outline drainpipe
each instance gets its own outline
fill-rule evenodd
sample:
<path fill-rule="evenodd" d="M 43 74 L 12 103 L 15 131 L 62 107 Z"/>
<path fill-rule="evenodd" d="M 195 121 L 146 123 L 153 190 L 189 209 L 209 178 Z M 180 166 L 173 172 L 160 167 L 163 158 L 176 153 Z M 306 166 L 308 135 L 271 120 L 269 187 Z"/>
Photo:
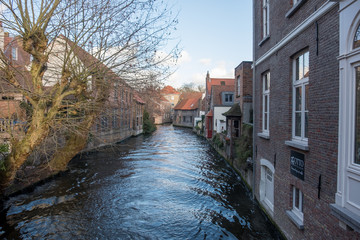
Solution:
<path fill-rule="evenodd" d="M 256 100 L 255 93 L 256 85 L 255 76 L 256 70 L 255 72 L 256 67 L 255 60 L 255 0 L 252 1 L 253 5 L 253 66 L 252 91 L 252 95 L 253 123 L 253 170 L 252 193 L 253 201 L 255 198 L 255 189 L 256 183 L 255 185 L 256 177 L 256 162 L 255 147 L 255 143 L 256 131 L 255 133 L 256 125 L 255 117 L 256 113 L 255 106 Z"/>

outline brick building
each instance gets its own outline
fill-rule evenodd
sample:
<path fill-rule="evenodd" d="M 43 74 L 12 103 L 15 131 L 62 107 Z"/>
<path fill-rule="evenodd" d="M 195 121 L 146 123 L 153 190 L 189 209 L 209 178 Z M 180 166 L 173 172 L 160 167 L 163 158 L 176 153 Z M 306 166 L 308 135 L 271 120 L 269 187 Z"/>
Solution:
<path fill-rule="evenodd" d="M 235 79 L 227 78 L 211 78 L 209 72 L 207 72 L 205 83 L 205 88 L 206 86 L 205 93 L 204 101 L 205 113 L 205 136 L 208 138 L 212 138 L 213 127 L 214 123 L 213 120 L 214 114 L 212 109 L 211 108 L 211 104 L 213 96 L 212 93 L 212 87 L 215 86 L 232 86 L 234 89 Z M 234 99 L 232 99 L 233 103 Z"/>
<path fill-rule="evenodd" d="M 254 2 L 254 86 L 255 91 L 254 102 L 254 135 L 255 185 L 253 189 L 256 197 L 267 212 L 289 239 L 356 239 L 360 238 L 355 225 L 359 213 L 360 199 L 358 191 L 358 172 L 349 181 L 354 185 L 346 185 L 352 187 L 346 195 L 352 200 L 351 221 L 345 222 L 346 215 L 336 217 L 331 213 L 331 209 L 342 209 L 350 204 L 344 204 L 344 199 L 337 198 L 345 189 L 337 186 L 342 181 L 338 176 L 338 154 L 345 151 L 345 147 L 338 135 L 343 136 L 342 125 L 339 130 L 339 119 L 345 121 L 349 119 L 349 115 L 342 115 L 341 111 L 349 111 L 348 107 L 339 110 L 339 6 L 346 4 L 333 1 L 317 0 L 310 1 L 302 0 L 292 1 L 262 0 Z M 352 8 L 357 14 L 355 25 L 359 25 L 359 12 L 358 1 L 344 1 L 353 3 Z M 350 171 L 341 170 L 341 164 L 339 170 L 349 177 Z M 335 200 L 337 195 L 335 208 L 331 207 Z M 343 97 L 340 91 L 340 105 Z M 357 231 L 349 230 L 350 226 Z M 339 162 L 345 161 L 339 158 Z"/>
<path fill-rule="evenodd" d="M 235 98 L 234 102 L 236 103 L 240 103 L 240 107 L 242 112 L 242 122 L 249 123 L 253 122 L 252 121 L 252 85 L 252 79 L 253 75 L 252 68 L 252 61 L 242 61 L 235 69 L 235 88 L 234 90 L 235 94 Z"/>
<path fill-rule="evenodd" d="M 195 122 L 195 118 L 199 117 L 200 115 L 201 106 L 202 98 L 203 93 L 199 92 L 188 92 L 190 93 L 185 93 L 180 96 L 180 100 L 178 104 L 174 107 L 174 114 L 173 125 L 177 126 L 190 127 L 194 127 Z"/>

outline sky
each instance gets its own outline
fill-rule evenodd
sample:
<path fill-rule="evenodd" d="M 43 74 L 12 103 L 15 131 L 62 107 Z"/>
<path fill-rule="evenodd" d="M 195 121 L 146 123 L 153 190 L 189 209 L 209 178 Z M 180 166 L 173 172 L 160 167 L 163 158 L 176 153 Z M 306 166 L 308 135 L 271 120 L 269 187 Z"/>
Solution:
<path fill-rule="evenodd" d="M 181 56 L 178 60 L 175 73 L 164 84 L 178 88 L 185 84 L 193 83 L 196 85 L 204 85 L 207 71 L 210 73 L 210 77 L 217 78 L 234 78 L 234 69 L 243 61 L 252 61 L 252 0 L 168 0 L 179 13 L 177 29 L 174 33 L 180 42 Z"/>

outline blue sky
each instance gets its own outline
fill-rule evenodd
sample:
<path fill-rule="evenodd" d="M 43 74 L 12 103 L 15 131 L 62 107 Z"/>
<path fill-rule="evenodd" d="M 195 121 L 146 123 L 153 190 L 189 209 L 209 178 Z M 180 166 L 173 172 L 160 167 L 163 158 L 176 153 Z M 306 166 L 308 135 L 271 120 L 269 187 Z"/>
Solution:
<path fill-rule="evenodd" d="M 174 10 L 179 12 L 179 22 L 175 35 L 179 37 L 182 53 L 177 65 L 177 70 L 165 83 L 177 88 L 184 84 L 193 82 L 197 85 L 205 83 L 206 72 L 209 71 L 211 77 L 217 78 L 226 77 L 234 77 L 234 68 L 243 61 L 247 61 L 252 60 L 252 0 L 168 0 L 170 4 L 174 3 Z"/>

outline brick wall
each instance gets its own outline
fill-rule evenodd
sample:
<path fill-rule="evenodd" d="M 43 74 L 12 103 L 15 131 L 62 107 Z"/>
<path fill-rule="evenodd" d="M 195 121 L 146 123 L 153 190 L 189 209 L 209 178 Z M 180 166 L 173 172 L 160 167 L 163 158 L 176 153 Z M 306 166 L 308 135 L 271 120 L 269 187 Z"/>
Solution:
<path fill-rule="evenodd" d="M 255 192 L 258 199 L 260 199 L 259 191 L 260 175 L 260 159 L 265 159 L 271 162 L 275 168 L 274 185 L 274 207 L 273 218 L 289 239 L 360 239 L 359 233 L 340 229 L 338 219 L 331 215 L 329 203 L 335 203 L 335 198 L 337 179 L 337 158 L 338 138 L 339 70 L 337 57 L 339 51 L 338 6 L 329 12 L 312 25 L 289 43 L 256 67 L 255 83 L 255 134 L 260 133 L 262 124 L 261 114 L 262 108 L 262 73 L 270 71 L 271 80 L 270 97 L 270 139 L 255 137 L 256 161 L 256 185 Z M 310 56 L 309 91 L 309 120 L 308 141 L 309 151 L 305 151 L 288 146 L 284 142 L 292 139 L 292 56 L 302 50 L 308 48 Z M 310 14 L 317 7 L 325 1 L 308 1 L 289 19 L 285 19 L 286 9 L 285 4 L 281 5 L 278 1 L 271 1 L 270 14 L 270 39 L 261 46 L 256 45 L 256 59 L 276 43 L 288 32 Z M 303 191 L 304 230 L 299 230 L 286 214 L 286 210 L 292 210 L 292 184 Z M 292 150 L 305 154 L 305 168 L 304 181 L 290 174 L 290 150 Z M 318 196 L 319 175 L 321 175 L 321 183 L 320 200 Z M 261 11 L 259 1 L 255 1 L 257 12 Z M 259 21 L 260 12 L 255 17 L 255 21 Z M 260 37 L 258 27 L 255 34 Z M 317 43 L 317 30 L 319 39 Z M 258 36 L 256 41 L 260 41 Z M 275 27 L 276 23 L 280 24 Z"/>

